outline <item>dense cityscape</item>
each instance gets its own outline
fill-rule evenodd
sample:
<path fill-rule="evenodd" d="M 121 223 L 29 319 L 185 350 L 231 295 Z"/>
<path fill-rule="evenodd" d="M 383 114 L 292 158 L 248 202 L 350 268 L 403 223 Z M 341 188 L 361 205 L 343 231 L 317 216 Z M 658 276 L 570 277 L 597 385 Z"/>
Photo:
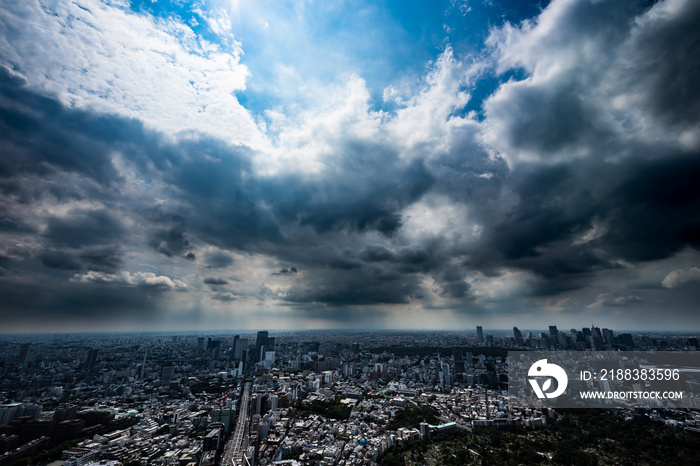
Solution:
<path fill-rule="evenodd" d="M 563 418 L 560 410 L 523 408 L 508 402 L 507 350 L 519 349 L 578 351 L 656 350 L 698 352 L 698 335 L 620 332 L 594 327 L 562 332 L 552 325 L 547 332 L 485 330 L 478 326 L 476 332 L 436 331 L 325 331 L 198 334 L 6 335 L 0 341 L 0 465 L 48 464 L 78 466 L 92 463 L 111 466 L 152 464 L 178 466 L 299 464 L 308 465 L 353 465 L 392 464 L 391 452 L 416 450 L 436 439 L 455 439 L 459 436 L 504 429 L 542 430 Z M 619 410 L 610 415 L 622 419 L 644 417 L 692 442 L 700 442 L 700 414 L 695 410 Z M 536 452 L 540 461 L 558 463 L 556 448 Z M 467 448 L 476 464 L 485 464 L 481 452 Z"/>

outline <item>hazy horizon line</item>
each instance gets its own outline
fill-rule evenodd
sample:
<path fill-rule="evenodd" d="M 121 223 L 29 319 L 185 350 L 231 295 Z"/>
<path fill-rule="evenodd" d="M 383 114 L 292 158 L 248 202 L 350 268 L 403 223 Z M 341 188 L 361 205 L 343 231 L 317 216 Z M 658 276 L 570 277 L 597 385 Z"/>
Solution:
<path fill-rule="evenodd" d="M 148 335 L 175 336 L 186 336 L 228 334 L 254 334 L 260 331 L 267 331 L 271 333 L 381 333 L 399 332 L 422 333 L 450 332 L 454 333 L 467 332 L 477 334 L 476 327 L 460 329 L 432 329 L 410 328 L 364 328 L 306 329 L 273 329 L 269 328 L 249 329 L 212 329 L 192 331 L 193 330 L 131 331 L 78 331 L 72 332 L 68 331 L 56 332 L 41 331 L 21 332 L 6 332 L 0 331 L 0 337 L 54 335 L 96 336 L 119 335 L 144 336 Z M 680 335 L 700 333 L 700 330 L 660 329 L 652 330 L 623 328 L 625 329 L 610 329 L 617 333 L 626 333 L 630 332 L 641 333 L 672 333 Z M 505 328 L 484 328 L 483 331 L 512 332 L 513 327 Z M 522 328 L 518 327 L 521 332 L 548 331 L 544 328 Z M 591 327 L 580 327 L 576 330 Z M 558 329 L 562 332 L 567 330 Z"/>

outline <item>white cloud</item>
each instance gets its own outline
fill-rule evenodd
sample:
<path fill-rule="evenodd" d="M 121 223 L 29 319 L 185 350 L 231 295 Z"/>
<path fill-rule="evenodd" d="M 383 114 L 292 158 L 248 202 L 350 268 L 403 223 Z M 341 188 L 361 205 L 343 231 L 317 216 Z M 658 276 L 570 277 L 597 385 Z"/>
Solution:
<path fill-rule="evenodd" d="M 624 307 L 644 302 L 644 300 L 640 297 L 635 295 L 619 296 L 609 293 L 600 293 L 597 298 L 596 301 L 588 305 L 587 308 L 610 307 Z"/>
<path fill-rule="evenodd" d="M 272 132 L 278 132 L 275 148 L 257 158 L 257 167 L 260 172 L 270 174 L 286 171 L 290 172 L 319 173 L 327 169 L 331 169 L 336 161 L 346 155 L 339 149 L 346 141 L 353 140 L 380 142 L 385 137 L 381 129 L 383 113 L 370 110 L 370 95 L 364 80 L 356 75 L 351 75 L 339 84 L 333 84 L 317 91 L 322 104 L 299 114 L 291 118 L 278 111 L 273 110 L 266 112 L 272 121 L 270 128 Z"/>
<path fill-rule="evenodd" d="M 418 149 L 414 152 L 415 156 L 423 157 L 444 148 L 444 139 L 449 133 L 450 128 L 449 123 L 461 122 L 461 118 L 451 116 L 455 111 L 462 108 L 468 103 L 471 96 L 462 88 L 481 71 L 481 65 L 468 66 L 455 58 L 452 49 L 448 47 L 438 58 L 426 78 L 424 88 L 414 95 L 405 100 L 398 100 L 396 89 L 385 90 L 385 99 L 393 99 L 406 105 L 396 112 L 396 117 L 387 124 L 387 130 L 391 132 L 396 144 L 408 151 Z"/>
<path fill-rule="evenodd" d="M 662 285 L 665 288 L 675 288 L 687 283 L 700 281 L 700 267 L 691 267 L 691 268 L 675 270 L 669 273 L 663 280 Z"/>
<path fill-rule="evenodd" d="M 531 287 L 534 281 L 534 277 L 528 272 L 513 270 L 504 270 L 499 275 L 493 276 L 487 276 L 480 272 L 472 272 L 467 276 L 466 281 L 470 286 L 470 294 L 476 298 L 480 302 L 498 301 L 526 293 Z"/>
<path fill-rule="evenodd" d="M 597 218 L 593 220 L 591 228 L 573 241 L 573 245 L 578 245 L 587 243 L 603 236 L 608 232 L 609 226 Z"/>
<path fill-rule="evenodd" d="M 265 139 L 246 110 L 239 103 L 233 93 L 246 87 L 247 68 L 239 62 L 242 52 L 238 42 L 227 48 L 207 42 L 195 34 L 189 26 L 176 20 L 162 20 L 92 0 L 61 2 L 28 0 L 5 4 L 0 11 L 0 62 L 24 76 L 32 88 L 56 95 L 67 105 L 121 115 L 142 120 L 149 126 L 172 135 L 183 132 L 196 131 L 210 134 L 234 143 L 243 143 L 256 147 L 265 146 Z M 225 17 L 220 14 L 212 18 L 210 24 L 222 30 L 227 28 Z"/>
<path fill-rule="evenodd" d="M 469 220 L 467 205 L 453 202 L 445 196 L 430 195 L 406 208 L 403 213 L 404 235 L 412 242 L 419 242 L 435 238 L 442 238 L 443 242 L 453 245 L 468 242 L 480 233 L 480 227 Z"/>
<path fill-rule="evenodd" d="M 216 34 L 222 36 L 231 36 L 231 21 L 225 9 L 218 8 L 208 12 L 205 12 L 199 8 L 192 10 L 204 18 L 211 30 Z"/>
<path fill-rule="evenodd" d="M 383 91 L 383 101 L 400 106 L 394 114 L 373 110 L 370 93 L 365 80 L 355 74 L 348 75 L 341 82 L 314 88 L 315 104 L 298 113 L 269 110 L 265 112 L 271 121 L 269 131 L 277 134 L 274 149 L 267 153 L 259 153 L 257 167 L 260 172 L 272 174 L 282 171 L 298 171 L 306 173 L 319 173 L 332 168 L 338 159 L 349 156 L 343 150 L 347 143 L 355 142 L 382 145 L 398 152 L 407 163 L 414 159 L 426 159 L 449 152 L 457 145 L 471 144 L 473 149 L 477 144 L 474 137 L 479 130 L 477 122 L 470 117 L 457 117 L 455 113 L 469 102 L 469 94 L 464 90 L 466 85 L 475 79 L 483 69 L 483 64 L 465 64 L 456 59 L 451 48 L 447 47 L 430 67 L 423 81 L 417 87 L 400 84 L 400 89 L 391 85 Z M 487 179 L 491 173 L 480 173 Z"/>
<path fill-rule="evenodd" d="M 87 273 L 81 274 L 77 274 L 70 280 L 84 283 L 93 282 L 93 283 L 114 284 L 137 287 L 184 291 L 188 288 L 187 284 L 179 280 L 161 275 L 159 276 L 151 272 L 137 272 L 132 274 L 126 270 L 117 274 L 106 273 L 95 271 L 88 271 Z"/>

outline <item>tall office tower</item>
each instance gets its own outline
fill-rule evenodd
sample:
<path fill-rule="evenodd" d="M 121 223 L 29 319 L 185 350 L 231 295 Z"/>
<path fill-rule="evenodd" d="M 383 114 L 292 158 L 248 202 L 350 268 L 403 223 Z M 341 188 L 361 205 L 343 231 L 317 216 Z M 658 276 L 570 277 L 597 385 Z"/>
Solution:
<path fill-rule="evenodd" d="M 569 335 L 572 343 L 575 348 L 578 346 L 578 333 L 576 329 L 572 328 L 570 331 Z"/>
<path fill-rule="evenodd" d="M 198 351 L 202 351 L 204 348 L 204 337 L 199 337 L 197 340 L 197 347 Z"/>
<path fill-rule="evenodd" d="M 243 353 L 247 353 L 248 349 L 249 340 L 244 338 L 240 338 L 238 343 L 239 343 L 241 357 L 241 361 L 246 361 L 246 355 Z"/>
<path fill-rule="evenodd" d="M 275 337 L 268 337 L 266 348 L 266 351 L 275 351 L 275 347 L 276 339 Z"/>
<path fill-rule="evenodd" d="M 483 343 L 484 341 L 483 331 L 482 326 L 478 326 L 476 327 L 477 333 L 477 339 L 478 343 Z"/>
<path fill-rule="evenodd" d="M 614 333 L 611 329 L 605 328 L 602 329 L 602 334 L 604 343 L 608 346 L 612 346 L 615 342 L 615 338 Z"/>
<path fill-rule="evenodd" d="M 464 355 L 463 360 L 465 364 L 465 366 L 469 366 L 473 364 L 473 356 L 472 352 L 466 352 Z"/>
<path fill-rule="evenodd" d="M 599 328 L 592 326 L 591 329 L 592 338 L 595 349 L 602 349 L 604 345 L 603 344 L 603 339 Z"/>
<path fill-rule="evenodd" d="M 219 359 L 222 342 L 221 340 L 214 340 L 210 342 L 210 347 L 208 351 L 209 355 L 210 358 L 215 360 Z"/>
<path fill-rule="evenodd" d="M 235 335 L 233 340 L 232 351 L 232 357 L 235 362 L 239 362 L 241 359 L 241 352 L 242 348 L 240 342 L 240 337 L 239 335 Z"/>
<path fill-rule="evenodd" d="M 256 347 L 255 362 L 260 362 L 264 357 L 264 353 L 268 344 L 268 331 L 257 331 Z"/>
<path fill-rule="evenodd" d="M 523 341 L 521 333 L 517 327 L 513 327 L 514 340 L 516 345 L 521 346 L 523 345 Z"/>
<path fill-rule="evenodd" d="M 626 346 L 628 350 L 632 350 L 635 346 L 633 338 L 631 334 L 629 333 L 624 333 L 619 335 L 619 339 L 621 344 Z"/>
<path fill-rule="evenodd" d="M 559 331 L 558 334 L 558 343 L 561 348 L 565 348 L 565 349 L 569 347 L 569 344 L 568 339 L 564 331 Z"/>
<path fill-rule="evenodd" d="M 549 328 L 549 337 L 551 345 L 556 346 L 558 346 L 559 341 L 558 330 L 556 325 L 550 325 Z"/>
<path fill-rule="evenodd" d="M 258 415 L 262 414 L 262 403 L 263 395 L 261 394 L 255 394 L 252 399 L 252 403 L 253 413 L 251 414 L 258 414 Z"/>
<path fill-rule="evenodd" d="M 448 363 L 442 363 L 441 366 L 441 370 L 444 375 L 449 375 L 450 373 L 450 368 Z"/>
<path fill-rule="evenodd" d="M 17 363 L 22 364 L 23 364 L 27 361 L 29 352 L 29 349 L 31 345 L 30 343 L 25 343 L 21 345 L 19 354 L 17 358 Z"/>
<path fill-rule="evenodd" d="M 465 368 L 464 363 L 462 356 L 461 350 L 458 348 L 454 348 L 453 351 L 455 374 L 460 374 L 464 373 Z"/>
<path fill-rule="evenodd" d="M 356 342 L 352 344 L 352 350 L 354 354 L 358 354 L 360 351 L 360 344 Z"/>
<path fill-rule="evenodd" d="M 91 370 L 93 369 L 95 365 L 97 360 L 98 350 L 96 349 L 91 349 L 88 354 L 87 356 L 86 363 L 86 370 L 90 371 Z"/>
<path fill-rule="evenodd" d="M 442 363 L 441 377 L 443 384 L 448 386 L 452 385 L 452 378 L 450 372 L 449 364 L 447 363 Z"/>

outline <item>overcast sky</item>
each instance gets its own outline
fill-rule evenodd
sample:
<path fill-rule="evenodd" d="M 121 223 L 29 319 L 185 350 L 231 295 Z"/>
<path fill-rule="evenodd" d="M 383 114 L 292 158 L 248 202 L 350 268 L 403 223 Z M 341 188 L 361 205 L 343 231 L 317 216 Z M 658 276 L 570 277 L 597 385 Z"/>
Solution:
<path fill-rule="evenodd" d="M 527 2 L 514 0 L 422 1 L 108 1 L 0 0 L 0 331 L 161 330 L 347 328 L 523 328 L 600 326 L 618 329 L 699 329 L 700 321 L 700 1 L 572 0 Z"/>

